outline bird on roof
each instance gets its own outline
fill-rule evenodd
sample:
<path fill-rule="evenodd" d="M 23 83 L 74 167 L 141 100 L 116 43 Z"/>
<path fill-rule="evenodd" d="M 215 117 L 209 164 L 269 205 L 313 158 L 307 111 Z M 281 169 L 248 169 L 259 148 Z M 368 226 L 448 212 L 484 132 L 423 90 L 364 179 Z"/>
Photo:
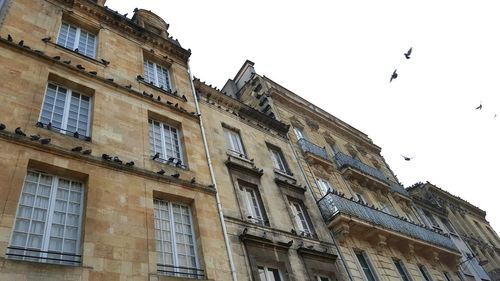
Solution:
<path fill-rule="evenodd" d="M 391 76 L 390 81 L 391 84 L 392 80 L 397 78 L 398 77 L 397 70 L 398 69 L 395 69 Z"/>
<path fill-rule="evenodd" d="M 495 113 L 493 118 L 496 118 L 497 116 L 497 114 Z"/>
<path fill-rule="evenodd" d="M 412 47 L 410 47 L 410 49 L 406 52 L 408 53 L 404 53 L 404 56 L 407 58 L 405 59 L 410 59 L 410 56 L 412 52 Z"/>
<path fill-rule="evenodd" d="M 401 155 L 404 159 L 405 161 L 409 161 L 413 159 L 415 157 L 409 157 L 402 155 Z"/>
<path fill-rule="evenodd" d="M 481 110 L 482 108 L 482 102 L 480 102 L 480 105 L 475 108 L 477 110 Z"/>

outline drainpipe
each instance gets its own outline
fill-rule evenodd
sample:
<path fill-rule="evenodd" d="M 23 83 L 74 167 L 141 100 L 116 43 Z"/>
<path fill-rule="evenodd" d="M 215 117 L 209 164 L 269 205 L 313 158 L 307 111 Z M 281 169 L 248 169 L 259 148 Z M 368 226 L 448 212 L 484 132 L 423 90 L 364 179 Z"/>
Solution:
<path fill-rule="evenodd" d="M 193 79 L 188 60 L 188 72 L 193 95 L 194 100 L 196 108 L 196 112 L 199 117 L 200 126 L 202 138 L 206 155 L 212 183 L 216 192 L 216 201 L 219 217 L 222 227 L 223 234 L 231 272 L 232 280 L 237 281 L 237 277 L 233 259 L 226 227 L 222 208 L 219 195 L 217 188 L 216 180 L 212 163 L 209 151 L 205 132 L 203 124 L 203 120 L 200 114 L 200 110 L 193 81 Z"/>

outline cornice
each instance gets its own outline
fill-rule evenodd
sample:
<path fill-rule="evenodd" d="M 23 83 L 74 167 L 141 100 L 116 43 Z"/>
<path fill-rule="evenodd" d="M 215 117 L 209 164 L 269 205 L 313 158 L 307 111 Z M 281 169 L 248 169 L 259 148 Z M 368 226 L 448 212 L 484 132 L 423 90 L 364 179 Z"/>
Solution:
<path fill-rule="evenodd" d="M 52 144 L 42 144 L 37 141 L 31 141 L 29 137 L 20 136 L 8 131 L 0 131 L 0 139 L 12 143 L 33 149 L 42 152 L 48 153 L 67 158 L 92 164 L 93 165 L 121 172 L 143 177 L 165 183 L 170 184 L 174 184 L 183 187 L 188 187 L 207 193 L 215 194 L 216 190 L 212 186 L 208 186 L 196 183 L 193 183 L 189 180 L 161 175 L 160 175 L 155 172 L 144 169 L 125 165 L 103 160 L 99 157 L 90 155 L 85 155 L 71 151 L 71 148 L 66 148 Z"/>

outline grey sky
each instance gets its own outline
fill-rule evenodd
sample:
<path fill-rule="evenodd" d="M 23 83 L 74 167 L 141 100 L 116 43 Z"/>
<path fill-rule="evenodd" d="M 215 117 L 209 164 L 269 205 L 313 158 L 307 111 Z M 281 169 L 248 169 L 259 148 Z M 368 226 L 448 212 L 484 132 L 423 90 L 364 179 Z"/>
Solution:
<path fill-rule="evenodd" d="M 405 187 L 419 181 L 428 181 L 463 198 L 488 212 L 487 218 L 496 230 L 500 231 L 499 185 L 496 177 L 500 172 L 500 78 L 499 1 L 429 1 L 380 0 L 322 1 L 214 1 L 108 0 L 107 5 L 114 10 L 131 15 L 135 7 L 152 10 L 170 24 L 169 34 L 178 39 L 184 47 L 192 50 L 191 67 L 195 76 L 221 89 L 227 78 L 232 78 L 246 59 L 254 61 L 257 72 L 270 78 L 366 133 L 381 147 L 383 155 Z M 389 85 L 390 75 L 396 67 L 400 76 Z M 402 54 L 413 46 L 413 57 L 407 61 Z M 410 162 L 403 161 L 401 154 L 416 157 Z M 483 104 L 483 111 L 474 110 L 481 100 Z M 496 111 L 499 117 L 493 118 Z"/>

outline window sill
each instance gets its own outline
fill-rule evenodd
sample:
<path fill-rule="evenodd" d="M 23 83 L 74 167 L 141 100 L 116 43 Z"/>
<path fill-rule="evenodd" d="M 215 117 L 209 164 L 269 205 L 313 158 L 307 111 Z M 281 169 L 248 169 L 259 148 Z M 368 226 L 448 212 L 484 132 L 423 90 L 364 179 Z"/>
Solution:
<path fill-rule="evenodd" d="M 92 138 L 89 136 L 80 135 L 77 137 L 74 136 L 74 132 L 69 131 L 62 129 L 54 127 L 50 128 L 47 128 L 47 125 L 49 124 L 45 124 L 41 122 L 37 122 L 35 125 L 36 127 L 45 129 L 46 130 L 68 137 L 72 137 L 81 141 L 90 142 L 92 142 Z"/>
<path fill-rule="evenodd" d="M 49 42 L 46 44 L 49 44 L 53 46 L 58 49 L 60 49 L 77 56 L 90 62 L 96 64 L 98 64 L 105 67 L 108 65 L 104 63 L 103 62 L 96 59 L 92 58 L 80 53 L 68 48 L 64 47 L 53 42 Z"/>
<path fill-rule="evenodd" d="M 136 80 L 140 83 L 149 87 L 164 94 L 175 98 L 181 100 L 186 101 L 188 101 L 184 99 L 177 94 L 177 91 L 167 90 L 164 89 L 153 84 L 149 83 L 148 83 L 143 79 L 137 78 Z"/>
<path fill-rule="evenodd" d="M 188 166 L 184 164 L 182 164 L 174 163 L 175 159 L 171 161 L 165 159 L 159 158 L 152 161 L 158 162 L 162 164 L 167 165 L 173 167 L 180 168 L 178 169 L 188 170 Z"/>
<path fill-rule="evenodd" d="M 293 173 L 287 171 L 283 171 L 275 168 L 274 170 L 275 174 L 281 177 L 284 177 L 289 179 L 293 182 L 296 183 L 296 179 L 293 177 Z"/>

